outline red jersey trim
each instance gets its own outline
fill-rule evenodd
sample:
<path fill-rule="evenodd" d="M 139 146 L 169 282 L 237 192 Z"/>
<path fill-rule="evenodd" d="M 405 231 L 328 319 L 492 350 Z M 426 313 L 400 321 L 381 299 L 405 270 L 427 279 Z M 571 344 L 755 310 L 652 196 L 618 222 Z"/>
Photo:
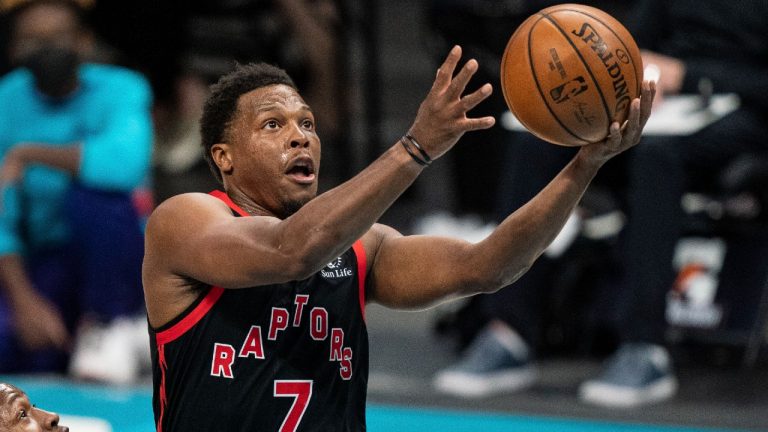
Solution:
<path fill-rule="evenodd" d="M 358 274 L 358 287 L 360 308 L 364 321 L 365 319 L 365 314 L 366 296 L 365 285 L 367 264 L 365 250 L 361 240 L 358 240 L 351 246 L 357 258 Z"/>
<path fill-rule="evenodd" d="M 241 207 L 234 203 L 231 199 L 225 192 L 218 190 L 213 190 L 209 194 L 221 200 L 225 203 L 232 209 L 242 216 L 248 216 L 250 215 L 241 208 Z"/>
<path fill-rule="evenodd" d="M 156 333 L 156 340 L 158 347 L 171 342 L 181 336 L 201 320 L 210 310 L 222 296 L 224 289 L 220 287 L 212 287 L 203 300 L 188 314 L 180 321 L 171 327 L 165 330 Z"/>
<path fill-rule="evenodd" d="M 222 296 L 224 289 L 219 287 L 212 287 L 202 300 L 182 319 L 168 329 L 155 333 L 156 340 L 159 366 L 161 370 L 161 380 L 159 392 L 160 402 L 160 414 L 156 426 L 158 432 L 162 432 L 162 427 L 165 410 L 167 405 L 166 382 L 166 377 L 167 365 L 165 357 L 165 345 L 171 342 L 184 334 L 202 319 L 210 310 Z"/>
<path fill-rule="evenodd" d="M 156 429 L 157 432 L 162 432 L 162 428 L 164 415 L 167 404 L 166 381 L 166 376 L 167 364 L 165 358 L 164 350 L 165 346 L 163 345 L 158 345 L 157 349 L 159 366 L 161 371 L 161 381 L 159 390 L 160 408 L 160 413 L 157 420 Z"/>

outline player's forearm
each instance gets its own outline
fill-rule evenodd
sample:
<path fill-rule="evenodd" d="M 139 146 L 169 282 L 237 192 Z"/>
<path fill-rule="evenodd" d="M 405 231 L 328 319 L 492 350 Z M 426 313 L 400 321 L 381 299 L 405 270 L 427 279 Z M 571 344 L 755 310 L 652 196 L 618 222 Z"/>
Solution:
<path fill-rule="evenodd" d="M 449 299 L 482 293 L 493 292 L 513 282 L 523 274 L 557 234 L 597 170 L 599 163 L 586 163 L 583 158 L 577 157 L 547 186 L 527 204 L 511 215 L 486 239 L 474 245 L 454 239 L 417 237 L 398 237 L 389 239 L 377 254 L 376 265 L 371 274 L 371 289 L 369 299 L 388 307 L 403 309 L 421 309 Z"/>
<path fill-rule="evenodd" d="M 616 121 L 610 125 L 608 137 L 604 141 L 583 146 L 567 166 L 535 197 L 528 203 L 506 219 L 493 235 L 480 244 L 473 260 L 478 266 L 487 263 L 486 271 L 492 272 L 496 268 L 500 269 L 495 275 L 497 288 L 503 287 L 520 277 L 556 236 L 562 228 L 573 209 L 578 203 L 587 187 L 601 166 L 611 158 L 637 144 L 640 140 L 642 129 L 649 118 L 656 89 L 655 83 L 646 81 L 642 85 L 642 98 L 631 101 L 629 116 L 622 131 Z"/>
<path fill-rule="evenodd" d="M 368 230 L 403 192 L 409 187 L 424 168 L 415 162 L 399 144 L 394 145 L 373 163 L 350 180 L 320 195 L 308 203 L 298 212 L 284 221 L 284 232 L 302 250 L 301 254 L 306 264 L 306 272 L 313 273 L 348 248 Z"/>
<path fill-rule="evenodd" d="M 529 202 L 504 220 L 491 236 L 477 244 L 470 262 L 472 267 L 482 270 L 474 274 L 489 275 L 488 279 L 478 281 L 477 291 L 494 291 L 513 282 L 522 276 L 558 234 L 602 163 L 588 160 L 578 154 L 546 187 Z"/>

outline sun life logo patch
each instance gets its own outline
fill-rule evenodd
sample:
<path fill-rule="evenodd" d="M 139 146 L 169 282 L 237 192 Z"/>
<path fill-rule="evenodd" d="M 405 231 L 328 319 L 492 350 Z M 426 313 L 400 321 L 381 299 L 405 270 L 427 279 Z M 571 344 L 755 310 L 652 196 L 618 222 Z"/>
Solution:
<path fill-rule="evenodd" d="M 321 270 L 321 274 L 324 278 L 333 279 L 343 278 L 352 276 L 352 270 L 345 261 L 343 256 L 340 256 L 335 259 L 327 264 L 326 267 Z"/>

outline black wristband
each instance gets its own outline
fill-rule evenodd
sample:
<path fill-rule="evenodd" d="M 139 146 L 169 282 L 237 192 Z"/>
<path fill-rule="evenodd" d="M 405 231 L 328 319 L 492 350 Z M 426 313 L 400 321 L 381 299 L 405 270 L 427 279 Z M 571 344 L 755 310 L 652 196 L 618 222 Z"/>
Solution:
<path fill-rule="evenodd" d="M 432 159 L 415 139 L 412 135 L 406 133 L 405 138 L 409 140 L 414 147 L 416 147 L 416 148 L 423 158 L 424 162 L 425 160 L 428 165 L 432 162 Z"/>
<path fill-rule="evenodd" d="M 415 162 L 422 166 L 427 166 L 432 162 L 423 159 L 418 156 L 410 147 L 406 141 L 406 135 L 400 139 L 400 142 L 404 149 L 405 149 Z"/>

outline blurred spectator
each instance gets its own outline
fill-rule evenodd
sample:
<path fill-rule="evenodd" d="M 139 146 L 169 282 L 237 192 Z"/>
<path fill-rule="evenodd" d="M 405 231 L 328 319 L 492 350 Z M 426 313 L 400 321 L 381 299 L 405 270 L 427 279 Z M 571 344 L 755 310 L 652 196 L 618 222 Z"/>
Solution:
<path fill-rule="evenodd" d="M 59 425 L 59 416 L 55 413 L 49 412 L 35 406 L 29 399 L 25 392 L 18 388 L 12 385 L 0 382 L 0 429 L 9 432 L 17 432 L 28 431 L 33 432 L 54 431 L 69 432 L 67 427 Z"/>
<path fill-rule="evenodd" d="M 642 47 L 644 64 L 654 63 L 660 71 L 659 86 L 662 96 L 678 93 L 737 93 L 742 101 L 739 109 L 690 136 L 645 137 L 640 145 L 605 166 L 603 185 L 610 185 L 617 194 L 627 221 L 618 242 L 618 268 L 606 270 L 617 274 L 606 295 L 612 300 L 608 311 L 621 343 L 599 376 L 582 384 L 579 393 L 584 401 L 601 405 L 628 407 L 668 399 L 676 393 L 677 385 L 670 355 L 664 345 L 666 296 L 674 281 L 672 262 L 675 247 L 684 227 L 684 215 L 680 204 L 683 193 L 692 188 L 712 187 L 719 173 L 731 161 L 742 155 L 768 152 L 768 104 L 764 96 L 768 91 L 768 36 L 763 27 L 768 17 L 768 4 L 762 0 L 752 0 L 735 3 L 725 0 L 691 1 L 638 0 L 629 14 L 618 18 L 625 23 Z M 437 388 L 457 395 L 476 396 L 522 389 L 535 382 L 534 353 L 542 328 L 541 318 L 557 275 L 558 263 L 544 255 L 513 288 L 480 298 L 464 321 L 491 322 L 473 337 L 460 362 L 436 376 Z M 502 216 L 524 204 L 543 184 L 569 160 L 573 150 L 539 142 L 526 133 L 507 147 L 499 205 Z M 617 15 L 609 5 L 602 5 L 610 13 Z"/>
<path fill-rule="evenodd" d="M 0 80 L 0 266 L 0 372 L 63 372 L 69 362 L 74 375 L 122 382 L 130 379 L 137 366 L 130 342 L 103 332 L 126 327 L 127 318 L 143 312 L 141 273 L 143 242 L 139 219 L 130 193 L 144 182 L 148 174 L 152 143 L 151 94 L 148 84 L 139 74 L 119 67 L 84 62 L 92 51 L 93 38 L 83 25 L 84 10 L 72 0 L 30 0 L 17 3 L 5 13 L 9 27 L 9 59 L 16 68 Z M 77 326 L 80 330 L 75 340 L 71 337 Z"/>

